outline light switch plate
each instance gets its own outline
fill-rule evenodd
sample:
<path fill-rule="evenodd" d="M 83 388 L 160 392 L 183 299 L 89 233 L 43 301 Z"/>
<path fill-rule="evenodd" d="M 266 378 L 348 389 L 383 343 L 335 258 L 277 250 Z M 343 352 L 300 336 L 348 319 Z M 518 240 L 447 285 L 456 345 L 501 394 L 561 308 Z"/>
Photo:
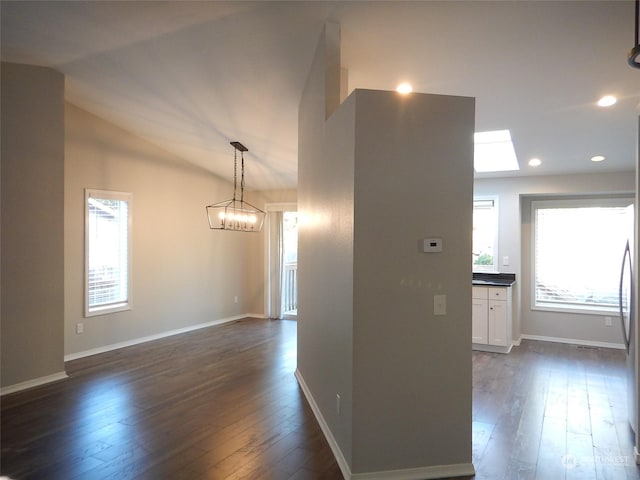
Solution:
<path fill-rule="evenodd" d="M 434 315 L 439 316 L 446 315 L 446 295 L 442 294 L 436 294 L 438 295 L 434 295 Z"/>

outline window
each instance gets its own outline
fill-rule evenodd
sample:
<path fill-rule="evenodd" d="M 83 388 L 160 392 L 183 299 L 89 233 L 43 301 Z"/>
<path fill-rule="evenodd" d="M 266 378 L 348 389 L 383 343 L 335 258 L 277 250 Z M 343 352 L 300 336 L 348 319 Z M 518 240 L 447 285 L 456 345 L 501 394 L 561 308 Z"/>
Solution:
<path fill-rule="evenodd" d="M 131 212 L 132 194 L 126 193 L 86 189 L 85 195 L 85 316 L 92 316 L 130 309 L 131 303 Z"/>
<path fill-rule="evenodd" d="M 618 308 L 618 290 L 622 257 L 627 238 L 633 223 L 633 216 L 628 207 L 632 203 L 631 199 L 586 199 L 582 200 L 544 201 L 531 202 L 534 226 L 533 253 L 534 257 L 533 288 L 534 308 L 546 310 L 558 310 L 600 314 L 617 312 Z"/>
<path fill-rule="evenodd" d="M 498 267 L 497 258 L 498 254 L 497 249 L 498 223 L 497 198 L 486 198 L 474 198 L 473 223 L 473 252 L 472 259 L 474 272 L 498 272 Z"/>

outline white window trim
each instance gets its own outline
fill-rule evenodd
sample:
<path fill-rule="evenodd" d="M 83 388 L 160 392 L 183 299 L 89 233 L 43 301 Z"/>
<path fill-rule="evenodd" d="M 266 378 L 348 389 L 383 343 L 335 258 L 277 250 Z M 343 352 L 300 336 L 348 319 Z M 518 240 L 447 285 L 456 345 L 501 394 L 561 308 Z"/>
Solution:
<path fill-rule="evenodd" d="M 117 312 L 132 310 L 132 224 L 133 200 L 133 194 L 129 192 L 112 191 L 93 189 L 85 189 L 84 211 L 85 219 L 84 225 L 85 233 L 85 255 L 84 278 L 84 317 L 90 317 L 109 314 Z M 95 198 L 121 200 L 128 202 L 128 232 L 127 253 L 128 257 L 127 262 L 128 269 L 127 282 L 127 301 L 121 303 L 100 307 L 89 308 L 89 242 L 90 238 L 88 226 L 89 224 L 89 210 L 88 206 L 89 198 Z"/>
<path fill-rule="evenodd" d="M 493 238 L 494 239 L 494 243 L 493 247 L 494 251 L 493 265 L 488 268 L 481 268 L 484 266 L 472 264 L 472 271 L 475 273 L 499 273 L 499 247 L 499 222 L 500 218 L 499 205 L 499 197 L 496 195 L 484 195 L 482 196 L 474 196 L 473 200 L 475 205 L 475 201 L 493 201 L 495 218 L 495 226 Z"/>
<path fill-rule="evenodd" d="M 536 210 L 539 206 L 556 207 L 560 208 L 565 207 L 573 207 L 578 206 L 586 208 L 590 207 L 607 206 L 617 207 L 629 205 L 635 202 L 633 197 L 620 196 L 620 197 L 587 198 L 577 199 L 560 199 L 536 200 L 531 202 L 531 221 L 532 225 L 531 232 L 531 274 L 530 291 L 531 305 L 530 307 L 532 311 L 543 311 L 559 313 L 566 313 L 603 316 L 604 315 L 618 315 L 619 311 L 618 307 L 599 307 L 574 305 L 572 306 L 557 306 L 553 304 L 543 302 L 539 303 L 536 302 L 536 261 L 535 257 L 536 249 L 535 239 L 536 233 Z"/>

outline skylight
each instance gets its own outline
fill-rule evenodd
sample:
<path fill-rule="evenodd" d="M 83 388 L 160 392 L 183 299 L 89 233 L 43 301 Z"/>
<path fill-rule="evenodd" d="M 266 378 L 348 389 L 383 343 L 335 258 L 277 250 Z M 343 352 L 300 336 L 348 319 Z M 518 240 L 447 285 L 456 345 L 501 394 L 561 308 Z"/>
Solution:
<path fill-rule="evenodd" d="M 474 150 L 474 167 L 475 171 L 480 173 L 485 172 L 513 171 L 519 170 L 519 165 L 516 157 L 509 130 L 501 130 L 497 131 L 477 132 L 474 135 L 475 152 Z"/>

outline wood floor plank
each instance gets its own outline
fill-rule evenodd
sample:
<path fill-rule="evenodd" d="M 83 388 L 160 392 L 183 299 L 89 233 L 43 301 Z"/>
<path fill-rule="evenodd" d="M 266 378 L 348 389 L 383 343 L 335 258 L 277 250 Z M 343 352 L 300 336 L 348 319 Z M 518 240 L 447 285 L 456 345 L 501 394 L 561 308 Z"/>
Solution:
<path fill-rule="evenodd" d="M 567 439 L 566 452 L 562 460 L 566 470 L 566 480 L 597 480 L 594 452 L 592 442 L 592 438 L 590 434 L 578 433 L 571 431 L 567 431 Z"/>
<path fill-rule="evenodd" d="M 537 459 L 535 479 L 540 480 L 559 479 L 565 477 L 565 465 L 563 460 L 566 454 L 566 420 L 552 416 L 545 416 L 542 431 L 540 438 L 540 446 Z"/>

